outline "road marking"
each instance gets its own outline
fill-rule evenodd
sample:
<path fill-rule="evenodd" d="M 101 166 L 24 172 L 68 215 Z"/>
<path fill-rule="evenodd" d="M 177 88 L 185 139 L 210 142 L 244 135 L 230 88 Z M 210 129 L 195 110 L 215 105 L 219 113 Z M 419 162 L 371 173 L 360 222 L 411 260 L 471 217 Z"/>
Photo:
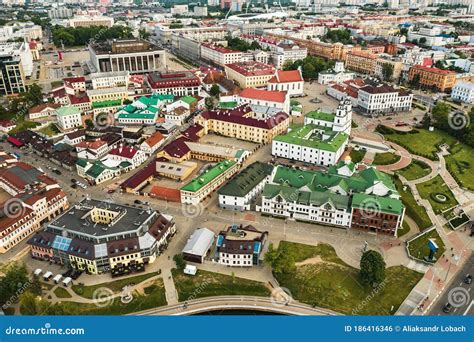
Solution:
<path fill-rule="evenodd" d="M 463 314 L 463 316 L 466 316 L 469 311 L 474 304 L 474 300 L 472 300 L 470 304 L 467 308 Z"/>

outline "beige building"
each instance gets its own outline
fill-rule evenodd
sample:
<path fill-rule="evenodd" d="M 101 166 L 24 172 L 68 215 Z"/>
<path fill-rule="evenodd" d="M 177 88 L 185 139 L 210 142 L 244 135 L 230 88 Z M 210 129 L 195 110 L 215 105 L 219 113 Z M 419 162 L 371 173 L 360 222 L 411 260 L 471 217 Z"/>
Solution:
<path fill-rule="evenodd" d="M 225 71 L 229 79 L 234 81 L 236 84 L 242 88 L 247 88 L 266 87 L 270 79 L 274 76 L 275 72 L 275 68 L 271 65 L 261 63 L 252 61 L 250 62 L 246 62 L 234 63 L 225 65 Z"/>
<path fill-rule="evenodd" d="M 371 75 L 375 74 L 375 68 L 377 60 L 377 56 L 373 54 L 366 52 L 359 52 L 351 51 L 353 52 L 347 53 L 346 58 L 345 65 L 347 69 L 355 71 L 361 73 Z"/>

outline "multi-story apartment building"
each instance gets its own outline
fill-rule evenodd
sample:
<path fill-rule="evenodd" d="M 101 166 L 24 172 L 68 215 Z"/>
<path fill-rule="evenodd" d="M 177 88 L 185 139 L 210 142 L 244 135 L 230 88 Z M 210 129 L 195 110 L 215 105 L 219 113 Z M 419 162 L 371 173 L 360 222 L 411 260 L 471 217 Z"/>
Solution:
<path fill-rule="evenodd" d="M 250 267 L 261 264 L 261 256 L 268 236 L 268 232 L 259 231 L 254 227 L 250 225 L 244 227 L 241 225 L 232 225 L 225 231 L 221 231 L 217 237 L 216 246 L 216 251 L 218 259 L 218 263 L 230 267 Z"/>
<path fill-rule="evenodd" d="M 264 90 L 251 88 L 247 88 L 238 93 L 240 94 L 234 97 L 238 105 L 242 105 L 247 104 L 251 106 L 255 113 L 261 114 L 264 119 L 272 116 L 276 113 L 281 112 L 290 113 L 290 101 L 288 91 Z"/>
<path fill-rule="evenodd" d="M 427 67 L 420 65 L 415 65 L 409 69 L 408 82 L 416 83 L 421 86 L 436 89 L 442 92 L 451 91 L 455 85 L 456 81 L 456 72 L 434 68 Z"/>
<path fill-rule="evenodd" d="M 379 84 L 377 85 L 368 85 L 361 87 L 358 91 L 358 109 L 361 113 L 370 114 L 376 114 L 391 113 L 403 111 L 410 111 L 413 98 L 413 94 L 407 91 L 393 88 L 392 86 L 385 84 Z"/>
<path fill-rule="evenodd" d="M 349 136 L 351 131 L 352 113 L 352 106 L 350 101 L 342 101 L 334 114 L 317 111 L 306 113 L 304 121 L 305 125 L 291 130 L 287 134 L 276 136 L 272 142 L 272 155 L 276 157 L 280 157 L 318 165 L 330 166 L 336 164 L 342 155 L 349 141 Z"/>
<path fill-rule="evenodd" d="M 228 78 L 233 81 L 242 88 L 258 87 L 262 87 L 267 86 L 269 80 L 274 76 L 275 72 L 275 68 L 270 65 L 257 62 L 242 62 L 238 63 L 234 63 L 225 65 L 225 71 Z"/>
<path fill-rule="evenodd" d="M 240 164 L 232 160 L 225 160 L 218 163 L 214 166 L 208 169 L 203 173 L 199 175 L 180 189 L 181 199 L 181 203 L 196 205 L 202 201 L 214 191 L 216 190 L 236 173 L 237 173 L 240 167 Z"/>
<path fill-rule="evenodd" d="M 199 95 L 201 91 L 201 80 L 192 71 L 181 71 L 177 72 L 155 72 L 148 74 L 147 81 L 154 94 L 173 94 L 177 96 Z"/>
<path fill-rule="evenodd" d="M 474 83 L 470 82 L 461 81 L 457 81 L 456 84 L 453 89 L 451 94 L 451 98 L 456 101 L 459 101 L 468 104 L 474 104 Z"/>
<path fill-rule="evenodd" d="M 39 170 L 30 165 L 20 162 L 15 162 L 3 165 L 0 169 L 0 187 L 12 197 L 8 199 L 1 205 L 3 214 L 0 218 L 0 253 L 4 253 L 10 250 L 42 226 L 41 225 L 57 216 L 68 207 L 68 203 L 66 195 L 55 181 Z"/>
<path fill-rule="evenodd" d="M 360 73 L 371 75 L 375 73 L 375 68 L 377 59 L 377 55 L 367 52 L 357 51 L 353 51 L 346 54 L 346 58 L 345 63 L 346 68 Z"/>
<path fill-rule="evenodd" d="M 200 42 L 209 41 L 222 41 L 226 40 L 228 32 L 226 27 L 218 26 L 210 27 L 212 26 L 196 27 L 189 27 L 170 29 L 169 26 L 162 24 L 156 26 L 155 33 L 159 41 L 163 44 L 172 44 L 172 36 L 175 34 L 195 40 Z"/>
<path fill-rule="evenodd" d="M 90 77 L 92 86 L 92 89 L 102 89 L 109 88 L 124 87 L 128 88 L 130 74 L 129 71 L 119 71 L 117 72 L 91 73 Z"/>
<path fill-rule="evenodd" d="M 87 272 L 93 274 L 98 274 L 110 272 L 114 275 L 121 275 L 143 270 L 147 264 L 154 262 L 157 256 L 161 254 L 176 230 L 173 216 L 160 213 L 152 209 L 145 210 L 129 206 L 89 199 L 84 199 L 50 223 L 41 231 L 31 237 L 28 243 L 31 247 L 31 255 L 35 258 L 66 266 L 66 267 Z"/>
<path fill-rule="evenodd" d="M 219 110 L 205 111 L 196 118 L 196 122 L 204 128 L 204 133 L 213 132 L 227 136 L 257 143 L 269 143 L 275 136 L 286 132 L 288 128 L 290 119 L 288 113 L 280 112 L 272 116 L 265 119 L 255 113 L 249 105 L 244 104 L 229 110 Z"/>
<path fill-rule="evenodd" d="M 238 63 L 242 61 L 242 52 L 233 50 L 220 46 L 214 44 L 204 43 L 201 46 L 201 50 L 200 55 L 203 60 L 212 62 L 218 65 L 223 66 L 227 64 Z"/>
<path fill-rule="evenodd" d="M 100 16 L 90 16 L 83 15 L 79 16 L 75 16 L 68 21 L 68 25 L 75 28 L 80 27 L 88 27 L 97 26 L 112 27 L 114 24 L 114 20 L 112 17 Z"/>
<path fill-rule="evenodd" d="M 237 211 L 251 210 L 252 203 L 262 191 L 265 184 L 268 183 L 271 172 L 273 168 L 270 164 L 266 164 L 261 162 L 255 162 L 242 171 L 237 174 L 218 190 L 218 196 L 219 206 L 224 209 L 239 210 Z"/>
<path fill-rule="evenodd" d="M 300 170 L 281 166 L 275 167 L 272 173 L 270 182 L 264 186 L 261 205 L 256 208 L 265 214 L 280 217 L 286 217 L 294 219 L 350 229 L 352 228 L 395 235 L 402 224 L 405 212 L 405 208 L 390 177 L 372 167 L 356 172 L 356 165 L 348 161 L 342 161 L 325 172 Z"/>
<path fill-rule="evenodd" d="M 378 54 L 377 57 L 374 71 L 374 75 L 385 81 L 391 81 L 398 80 L 401 76 L 403 64 L 401 59 L 387 54 Z M 384 66 L 386 69 L 386 66 L 390 66 L 392 73 L 390 79 L 386 79 L 384 72 Z"/>
<path fill-rule="evenodd" d="M 111 40 L 103 42 L 94 42 L 89 45 L 89 49 L 90 59 L 95 72 L 105 72 L 128 71 L 132 74 L 137 73 L 146 73 L 166 68 L 166 55 L 164 50 L 153 44 L 147 41 L 136 39 L 124 39 L 122 40 Z"/>
<path fill-rule="evenodd" d="M 123 101 L 128 98 L 128 88 L 124 86 L 119 86 L 121 87 L 107 88 L 95 89 L 91 89 L 87 90 L 87 95 L 94 108 L 98 104 L 111 101 L 116 101 L 115 105 L 117 106 L 122 105 Z"/>
<path fill-rule="evenodd" d="M 0 51 L 0 95 L 11 95 L 20 93 L 26 91 L 25 76 L 21 60 L 18 56 L 13 56 L 9 54 L 2 54 Z"/>

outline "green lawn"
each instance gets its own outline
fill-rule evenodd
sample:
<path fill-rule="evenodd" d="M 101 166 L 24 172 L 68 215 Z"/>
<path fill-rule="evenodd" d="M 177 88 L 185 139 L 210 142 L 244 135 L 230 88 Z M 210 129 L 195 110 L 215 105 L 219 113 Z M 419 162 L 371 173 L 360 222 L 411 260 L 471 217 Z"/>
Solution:
<path fill-rule="evenodd" d="M 440 237 L 436 229 L 434 229 L 428 233 L 424 234 L 409 242 L 408 249 L 412 257 L 416 258 L 421 259 L 428 256 L 430 251 L 428 244 L 428 239 L 434 239 L 439 248 L 435 255 L 437 260 L 445 252 L 445 248 L 444 243 Z"/>
<path fill-rule="evenodd" d="M 31 121 L 27 121 L 22 119 L 23 120 L 18 120 L 16 123 L 16 127 L 9 131 L 8 134 L 11 135 L 15 134 L 19 132 L 34 128 L 38 126 L 40 124 L 39 123 Z"/>
<path fill-rule="evenodd" d="M 421 231 L 425 229 L 431 227 L 432 223 L 424 207 L 418 204 L 413 196 L 412 192 L 408 186 L 406 186 L 405 191 L 403 185 L 399 179 L 394 177 L 393 180 L 397 190 L 401 197 L 402 202 L 406 208 L 406 214 L 413 219 L 418 226 Z"/>
<path fill-rule="evenodd" d="M 362 161 L 366 153 L 366 151 L 364 150 L 358 150 L 352 149 L 352 151 L 350 153 L 351 161 L 354 163 L 358 163 Z"/>
<path fill-rule="evenodd" d="M 451 154 L 445 157 L 448 170 L 453 176 L 456 180 L 460 186 L 467 188 L 474 191 L 474 172 L 472 172 L 474 165 L 474 149 L 471 147 L 464 144 L 457 144 L 450 149 Z"/>
<path fill-rule="evenodd" d="M 87 298 L 92 299 L 95 290 L 102 287 L 106 287 L 115 293 L 120 293 L 124 286 L 131 285 L 135 285 L 145 280 L 159 274 L 156 272 L 151 273 L 142 274 L 132 277 L 124 278 L 106 283 L 102 283 L 94 285 L 89 286 L 75 285 L 72 286 L 72 290 L 77 294 L 83 297 Z"/>
<path fill-rule="evenodd" d="M 373 162 L 374 165 L 390 165 L 398 162 L 401 158 L 402 157 L 391 152 L 386 152 L 384 153 L 379 153 L 375 154 L 375 156 Z"/>
<path fill-rule="evenodd" d="M 265 297 L 269 297 L 270 291 L 263 283 L 259 282 L 217 273 L 199 270 L 195 276 L 187 275 L 177 269 L 173 269 L 172 272 L 174 281 L 180 302 L 198 298 L 213 296 L 232 295 L 258 296 Z"/>
<path fill-rule="evenodd" d="M 157 279 L 149 286 L 152 290 L 151 291 L 147 288 L 144 289 L 146 294 L 139 294 L 136 292 L 132 293 L 133 299 L 130 303 L 122 303 L 119 297 L 110 300 L 109 305 L 101 307 L 91 303 L 84 303 L 65 301 L 50 305 L 45 299 L 41 300 L 39 307 L 45 307 L 45 309 L 41 310 L 41 315 L 122 315 L 166 305 L 166 299 L 164 285 L 162 279 Z"/>
<path fill-rule="evenodd" d="M 470 218 L 464 213 L 460 216 L 452 218 L 449 222 L 450 225 L 448 226 L 453 229 L 461 226 L 466 223 L 470 221 Z"/>
<path fill-rule="evenodd" d="M 458 204 L 451 191 L 446 184 L 442 178 L 439 175 L 434 178 L 426 182 L 421 183 L 416 185 L 416 186 L 421 197 L 429 201 L 435 213 L 438 214 L 442 211 L 452 207 Z M 435 198 L 437 194 L 447 197 L 445 201 L 441 201 Z"/>
<path fill-rule="evenodd" d="M 71 298 L 72 296 L 67 290 L 61 287 L 58 287 L 54 290 L 54 294 L 59 298 Z"/>
<path fill-rule="evenodd" d="M 428 175 L 432 172 L 430 166 L 423 162 L 418 160 L 412 160 L 412 162 L 406 167 L 396 172 L 398 173 L 404 177 L 409 181 L 413 181 L 414 180 L 419 179 Z"/>
<path fill-rule="evenodd" d="M 409 232 L 410 231 L 410 227 L 406 221 L 405 220 L 402 222 L 402 226 L 401 228 L 397 230 L 397 237 L 399 238 L 403 236 Z"/>
<path fill-rule="evenodd" d="M 311 258 L 317 258 L 317 262 L 301 264 L 296 267 L 294 271 L 284 274 L 276 274 L 277 279 L 282 287 L 288 288 L 294 299 L 310 304 L 330 309 L 345 314 L 370 315 L 389 315 L 394 313 L 423 275 L 402 266 L 390 267 L 386 269 L 386 280 L 376 289 L 363 285 L 359 280 L 359 270 L 344 263 L 336 254 L 331 246 L 323 244 L 312 246 L 282 241 L 279 245 L 287 245 L 289 252 L 294 256 L 296 263 Z M 395 307 L 391 312 L 391 306 Z"/>
<path fill-rule="evenodd" d="M 394 131 L 390 134 L 385 134 L 385 137 L 389 140 L 406 147 L 413 153 L 420 155 L 428 155 L 433 156 L 438 150 L 438 145 L 446 143 L 450 146 L 456 144 L 456 139 L 446 133 L 436 129 L 432 132 L 424 129 L 417 129 L 410 133 Z"/>

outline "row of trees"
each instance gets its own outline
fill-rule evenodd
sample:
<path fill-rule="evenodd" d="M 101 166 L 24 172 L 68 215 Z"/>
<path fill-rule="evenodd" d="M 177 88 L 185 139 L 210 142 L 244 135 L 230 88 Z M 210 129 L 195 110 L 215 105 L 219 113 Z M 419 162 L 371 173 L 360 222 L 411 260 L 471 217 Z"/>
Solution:
<path fill-rule="evenodd" d="M 41 87 L 35 83 L 30 85 L 27 92 L 21 93 L 17 96 L 11 99 L 6 106 L 4 105 L 0 106 L 0 119 L 11 119 L 23 111 L 25 111 L 32 107 L 43 103 L 43 96 Z"/>
<path fill-rule="evenodd" d="M 300 66 L 302 69 L 303 78 L 308 79 L 314 79 L 318 77 L 319 72 L 329 69 L 334 67 L 335 61 L 327 61 L 321 57 L 317 57 L 308 55 L 307 57 L 302 60 L 297 60 L 293 62 L 289 61 L 285 62 L 283 66 L 283 70 L 297 70 Z"/>
<path fill-rule="evenodd" d="M 112 39 L 133 38 L 131 27 L 117 25 L 107 28 L 103 26 L 81 27 L 76 28 L 70 27 L 63 27 L 58 25 L 52 28 L 53 43 L 57 46 L 61 46 L 62 42 L 66 47 L 87 45 L 90 40 L 101 41 Z"/>
<path fill-rule="evenodd" d="M 385 279 L 386 275 L 385 270 L 386 266 L 385 262 L 379 252 L 372 250 L 370 250 L 363 253 L 360 263 L 360 272 L 359 274 L 361 282 L 369 286 L 375 286 L 382 283 Z M 265 262 L 272 267 L 273 272 L 277 274 L 285 274 L 292 273 L 296 267 L 294 258 L 290 252 L 287 245 L 282 245 L 277 249 L 274 248 L 273 244 L 270 244 L 268 251 L 265 255 Z"/>

